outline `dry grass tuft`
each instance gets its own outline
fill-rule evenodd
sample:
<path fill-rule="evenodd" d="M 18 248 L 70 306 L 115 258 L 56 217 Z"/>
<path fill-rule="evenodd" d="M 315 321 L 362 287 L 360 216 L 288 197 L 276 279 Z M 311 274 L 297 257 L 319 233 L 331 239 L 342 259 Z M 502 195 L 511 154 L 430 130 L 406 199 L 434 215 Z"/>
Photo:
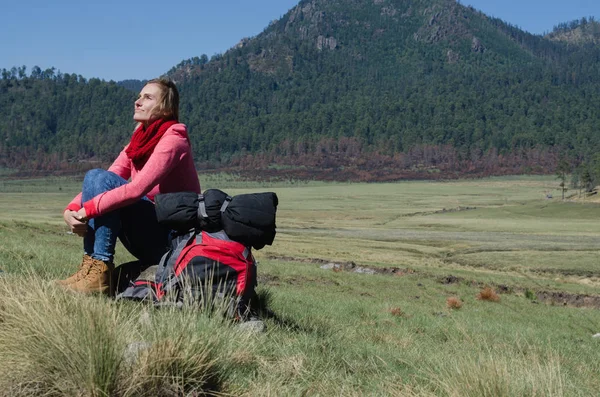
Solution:
<path fill-rule="evenodd" d="M 391 315 L 398 317 L 404 317 L 405 315 L 401 308 L 397 307 L 393 308 L 392 307 L 389 311 Z"/>
<path fill-rule="evenodd" d="M 463 305 L 463 303 L 459 298 L 455 297 L 448 297 L 446 303 L 448 308 L 451 309 L 460 309 Z"/>
<path fill-rule="evenodd" d="M 480 300 L 488 301 L 497 302 L 501 299 L 500 298 L 496 292 L 490 287 L 486 287 L 480 291 L 477 296 L 477 299 Z"/>

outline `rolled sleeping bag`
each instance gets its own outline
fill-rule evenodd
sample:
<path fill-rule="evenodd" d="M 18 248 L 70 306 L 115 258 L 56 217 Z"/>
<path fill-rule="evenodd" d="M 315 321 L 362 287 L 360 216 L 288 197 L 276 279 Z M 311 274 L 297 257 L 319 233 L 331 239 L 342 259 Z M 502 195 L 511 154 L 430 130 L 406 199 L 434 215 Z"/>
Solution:
<path fill-rule="evenodd" d="M 221 223 L 226 234 L 233 240 L 241 243 L 247 246 L 251 246 L 257 250 L 273 243 L 276 232 L 276 211 L 278 203 L 278 198 L 276 194 L 272 192 L 261 193 L 243 194 L 234 196 L 225 208 L 221 216 Z"/>
<path fill-rule="evenodd" d="M 194 228 L 198 228 L 210 232 L 214 232 L 222 230 L 221 219 L 221 209 L 225 201 L 232 198 L 224 192 L 217 189 L 210 189 L 201 194 L 193 192 L 180 192 L 159 194 L 155 196 L 156 213 L 158 222 L 162 225 L 179 232 L 184 232 Z"/>

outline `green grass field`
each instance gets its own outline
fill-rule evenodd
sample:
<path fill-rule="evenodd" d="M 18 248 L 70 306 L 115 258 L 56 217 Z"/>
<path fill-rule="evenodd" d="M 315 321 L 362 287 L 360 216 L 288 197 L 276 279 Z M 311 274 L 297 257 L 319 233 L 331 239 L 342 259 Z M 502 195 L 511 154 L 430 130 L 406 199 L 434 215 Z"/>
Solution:
<path fill-rule="evenodd" d="M 274 183 L 261 185 L 238 181 L 233 176 L 200 177 L 204 188 L 219 188 L 232 195 L 248 192 L 275 191 L 280 199 L 276 243 L 255 253 L 259 266 L 259 291 L 272 313 L 265 317 L 267 333 L 247 333 L 217 315 L 196 310 L 178 311 L 156 310 L 140 304 L 122 305 L 102 297 L 70 295 L 49 281 L 72 273 L 81 258 L 81 238 L 68 234 L 60 213 L 77 191 L 80 181 L 63 178 L 0 182 L 0 341 L 0 395 L 136 396 L 149 395 L 434 396 L 600 396 L 600 339 L 592 336 L 600 332 L 600 204 L 545 199 L 548 191 L 558 197 L 558 182 L 552 177 L 510 177 L 442 182 L 406 182 L 379 184 Z M 137 366 L 132 366 L 125 351 L 141 341 L 149 346 L 137 356 Z M 498 294 L 499 301 L 480 299 L 479 292 L 488 285 Z M 132 258 L 119 246 L 116 263 L 124 263 Z M 456 298 L 463 306 L 448 307 L 448 298 Z M 328 263 L 338 264 L 333 269 L 320 267 Z"/>

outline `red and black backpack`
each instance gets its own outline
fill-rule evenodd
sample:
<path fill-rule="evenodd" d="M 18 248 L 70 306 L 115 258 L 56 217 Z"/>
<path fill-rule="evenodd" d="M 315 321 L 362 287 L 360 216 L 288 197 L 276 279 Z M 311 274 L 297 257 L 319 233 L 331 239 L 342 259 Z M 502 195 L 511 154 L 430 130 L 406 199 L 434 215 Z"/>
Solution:
<path fill-rule="evenodd" d="M 209 297 L 223 297 L 232 298 L 236 303 L 236 316 L 243 316 L 247 310 L 249 301 L 254 294 L 256 283 L 256 263 L 251 251 L 252 246 L 257 249 L 272 244 L 275 234 L 275 214 L 278 203 L 276 193 L 261 193 L 236 196 L 233 198 L 220 191 L 212 189 L 201 195 L 190 193 L 174 193 L 156 196 L 157 217 L 159 222 L 174 229 L 174 236 L 170 248 L 161 259 L 153 279 L 139 278 L 131 282 L 128 288 L 118 295 L 117 299 L 147 300 L 159 305 L 168 299 L 169 303 L 182 302 L 186 299 L 202 301 Z"/>
<path fill-rule="evenodd" d="M 152 301 L 156 304 L 161 304 L 168 297 L 170 303 L 183 302 L 184 298 L 199 301 L 209 298 L 216 297 L 228 298 L 236 303 L 238 315 L 243 315 L 252 296 L 256 285 L 256 264 L 250 248 L 232 240 L 222 231 L 213 233 L 202 231 L 194 231 L 187 234 L 178 236 L 172 240 L 171 248 L 163 257 L 158 265 L 153 281 L 142 278 L 133 281 L 127 289 L 118 295 L 118 299 L 126 299 Z"/>

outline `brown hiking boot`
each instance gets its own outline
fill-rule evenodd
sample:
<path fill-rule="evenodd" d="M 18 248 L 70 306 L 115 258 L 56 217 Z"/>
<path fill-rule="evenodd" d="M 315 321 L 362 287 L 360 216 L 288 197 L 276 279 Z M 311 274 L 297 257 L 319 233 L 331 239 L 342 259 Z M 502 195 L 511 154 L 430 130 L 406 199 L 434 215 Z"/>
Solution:
<path fill-rule="evenodd" d="M 92 259 L 89 255 L 85 254 L 83 258 L 78 270 L 74 274 L 63 280 L 57 280 L 56 283 L 62 286 L 66 286 L 76 282 L 82 279 L 88 274 Z"/>
<path fill-rule="evenodd" d="M 86 275 L 75 282 L 67 285 L 67 287 L 75 291 L 85 293 L 92 293 L 97 292 L 108 295 L 113 295 L 112 274 L 114 270 L 114 266 L 112 262 L 106 262 L 92 258 L 89 259 L 91 263 L 88 271 Z"/>

